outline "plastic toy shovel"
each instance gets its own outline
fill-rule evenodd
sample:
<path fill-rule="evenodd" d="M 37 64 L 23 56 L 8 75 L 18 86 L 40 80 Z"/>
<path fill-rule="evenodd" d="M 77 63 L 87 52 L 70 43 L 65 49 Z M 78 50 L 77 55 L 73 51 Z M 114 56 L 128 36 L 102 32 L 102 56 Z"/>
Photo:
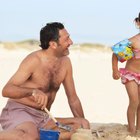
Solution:
<path fill-rule="evenodd" d="M 67 131 L 71 131 L 72 129 L 70 126 L 59 123 L 52 115 L 47 108 L 44 109 L 45 111 L 49 116 L 55 123 L 58 127 Z"/>

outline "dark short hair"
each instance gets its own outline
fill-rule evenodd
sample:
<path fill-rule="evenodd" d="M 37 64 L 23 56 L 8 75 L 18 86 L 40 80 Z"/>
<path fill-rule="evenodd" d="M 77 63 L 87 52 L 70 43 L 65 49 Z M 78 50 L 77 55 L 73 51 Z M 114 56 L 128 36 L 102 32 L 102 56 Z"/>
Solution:
<path fill-rule="evenodd" d="M 135 18 L 134 21 L 137 22 L 139 21 L 140 23 L 140 14 L 139 12 L 138 17 Z"/>
<path fill-rule="evenodd" d="M 48 49 L 49 45 L 50 40 L 51 41 L 55 41 L 58 42 L 59 38 L 59 30 L 60 30 L 64 29 L 64 25 L 61 23 L 57 22 L 53 22 L 51 23 L 47 23 L 46 26 L 43 27 L 40 32 L 40 44 L 41 42 L 40 47 L 43 49 Z"/>

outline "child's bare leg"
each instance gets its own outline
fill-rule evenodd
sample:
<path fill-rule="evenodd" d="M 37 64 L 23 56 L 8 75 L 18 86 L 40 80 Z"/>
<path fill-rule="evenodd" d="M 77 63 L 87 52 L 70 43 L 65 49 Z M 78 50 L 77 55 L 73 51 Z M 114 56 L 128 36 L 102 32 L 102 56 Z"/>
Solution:
<path fill-rule="evenodd" d="M 137 83 L 134 82 L 134 81 L 130 81 L 126 83 L 125 86 L 128 94 L 129 100 L 129 104 L 127 112 L 128 126 L 128 131 L 132 133 L 135 133 L 136 131 L 135 122 L 135 118 L 139 102 L 138 95 L 138 87 Z"/>
<path fill-rule="evenodd" d="M 133 107 L 132 109 L 130 104 L 128 107 L 127 113 L 128 127 L 128 131 L 132 133 L 135 133 L 136 130 L 135 125 L 135 110 L 134 112 Z"/>
<path fill-rule="evenodd" d="M 137 116 L 136 129 L 139 130 L 140 130 L 140 103 L 137 110 Z"/>
<path fill-rule="evenodd" d="M 140 85 L 138 89 L 139 93 L 138 91 L 139 95 L 138 93 L 139 99 L 139 105 L 137 111 L 137 116 L 136 129 L 139 130 L 140 130 Z"/>

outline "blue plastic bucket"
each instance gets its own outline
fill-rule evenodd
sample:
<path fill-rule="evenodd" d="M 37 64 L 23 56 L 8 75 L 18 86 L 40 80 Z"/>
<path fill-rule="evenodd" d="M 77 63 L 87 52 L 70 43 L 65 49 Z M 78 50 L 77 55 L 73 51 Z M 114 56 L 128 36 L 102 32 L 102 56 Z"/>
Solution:
<path fill-rule="evenodd" d="M 60 131 L 59 133 L 59 131 L 51 130 L 40 129 L 40 140 L 59 140 Z"/>

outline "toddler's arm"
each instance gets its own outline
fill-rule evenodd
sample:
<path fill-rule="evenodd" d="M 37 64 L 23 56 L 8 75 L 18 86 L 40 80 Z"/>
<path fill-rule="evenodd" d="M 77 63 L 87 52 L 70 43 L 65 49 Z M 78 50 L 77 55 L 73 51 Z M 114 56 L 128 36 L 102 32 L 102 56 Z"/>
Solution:
<path fill-rule="evenodd" d="M 113 71 L 112 75 L 113 79 L 118 80 L 120 77 L 120 73 L 118 69 L 118 60 L 117 56 L 113 53 L 112 56 L 112 73 Z"/>

